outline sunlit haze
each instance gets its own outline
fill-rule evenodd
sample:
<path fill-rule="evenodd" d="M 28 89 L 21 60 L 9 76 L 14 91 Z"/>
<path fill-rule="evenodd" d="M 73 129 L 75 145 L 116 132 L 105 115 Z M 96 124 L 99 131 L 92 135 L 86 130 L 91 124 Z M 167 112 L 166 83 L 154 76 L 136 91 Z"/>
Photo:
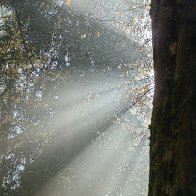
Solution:
<path fill-rule="evenodd" d="M 145 0 L 136 1 L 122 0 L 101 0 L 97 1 L 83 0 L 68 0 L 64 1 L 58 0 L 54 9 L 46 7 L 52 11 L 43 12 L 41 16 L 44 22 L 54 17 L 56 21 L 51 37 L 43 36 L 45 27 L 41 28 L 36 20 L 31 24 L 33 17 L 29 16 L 26 26 L 34 25 L 41 29 L 40 34 L 33 32 L 28 33 L 28 29 L 22 33 L 27 33 L 27 43 L 35 43 L 35 48 L 41 48 L 39 54 L 43 53 L 47 58 L 40 67 L 40 59 L 33 60 L 27 67 L 30 71 L 34 62 L 35 67 L 33 71 L 21 72 L 25 65 L 19 70 L 16 78 L 11 86 L 7 78 L 1 80 L 2 95 L 1 112 L 1 127 L 3 131 L 1 138 L 2 143 L 1 154 L 1 165 L 4 169 L 1 173 L 2 195 L 69 196 L 134 196 L 147 195 L 149 162 L 149 133 L 148 128 L 151 111 L 151 103 L 154 87 L 153 83 L 150 22 L 149 15 L 149 2 Z M 1 19 L 6 12 L 9 14 L 13 12 L 2 7 L 1 12 Z M 29 6 L 27 10 L 23 9 L 20 15 L 28 13 Z M 12 119 L 11 124 L 5 124 L 8 120 Z M 45 3 L 39 9 L 45 8 Z M 60 10 L 60 16 L 56 10 Z M 2 18 L 0 23 L 4 23 Z M 21 45 L 21 50 L 25 50 Z"/>

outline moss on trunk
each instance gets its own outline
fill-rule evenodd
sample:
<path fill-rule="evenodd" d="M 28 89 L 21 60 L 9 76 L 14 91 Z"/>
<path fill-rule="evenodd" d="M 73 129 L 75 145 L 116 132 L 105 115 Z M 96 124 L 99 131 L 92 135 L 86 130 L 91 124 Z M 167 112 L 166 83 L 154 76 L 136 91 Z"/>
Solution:
<path fill-rule="evenodd" d="M 195 105 L 196 99 L 195 87 L 196 83 L 196 51 L 195 47 L 196 33 L 196 0 L 154 0 L 152 3 L 152 19 L 153 41 L 154 70 L 155 72 L 155 91 L 153 103 L 153 110 L 150 129 L 151 133 L 150 146 L 150 169 L 149 196 L 184 195 L 196 195 L 196 160 L 195 156 L 196 150 L 196 133 L 195 129 L 196 109 Z"/>

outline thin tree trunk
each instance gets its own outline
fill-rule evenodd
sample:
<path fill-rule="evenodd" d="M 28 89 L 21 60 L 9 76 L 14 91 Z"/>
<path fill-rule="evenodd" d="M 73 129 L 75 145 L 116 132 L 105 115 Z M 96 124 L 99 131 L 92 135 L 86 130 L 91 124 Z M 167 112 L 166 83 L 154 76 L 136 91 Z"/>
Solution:
<path fill-rule="evenodd" d="M 150 168 L 149 191 L 149 196 L 185 195 L 187 196 L 196 195 L 196 108 L 196 23 L 196 0 L 152 0 L 152 9 L 151 13 L 152 19 L 153 41 L 154 70 L 155 74 L 155 91 L 153 103 L 153 110 L 150 129 L 151 133 L 150 144 Z"/>

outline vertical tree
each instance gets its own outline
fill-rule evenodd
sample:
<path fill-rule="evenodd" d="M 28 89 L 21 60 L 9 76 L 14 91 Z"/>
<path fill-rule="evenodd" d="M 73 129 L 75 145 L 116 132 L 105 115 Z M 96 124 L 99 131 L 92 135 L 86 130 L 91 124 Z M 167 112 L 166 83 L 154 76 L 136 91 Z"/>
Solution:
<path fill-rule="evenodd" d="M 155 77 L 155 91 L 153 103 L 153 110 L 151 124 L 150 128 L 151 132 L 150 151 L 150 172 L 149 195 L 196 195 L 196 129 L 196 55 L 196 51 L 195 47 L 196 43 L 196 0 L 152 0 L 152 14 L 153 46 L 154 65 Z"/>

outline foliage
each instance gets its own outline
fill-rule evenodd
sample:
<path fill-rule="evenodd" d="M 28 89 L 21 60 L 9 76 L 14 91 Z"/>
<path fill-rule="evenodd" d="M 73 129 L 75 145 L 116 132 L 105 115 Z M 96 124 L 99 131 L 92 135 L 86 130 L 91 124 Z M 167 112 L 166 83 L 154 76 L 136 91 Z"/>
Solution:
<path fill-rule="evenodd" d="M 2 32 L 0 36 L 0 43 L 1 47 L 0 48 L 1 70 L 3 75 L 9 78 L 12 78 L 17 77 L 20 72 L 23 71 L 33 68 L 39 64 L 44 64 L 42 63 L 46 60 L 43 56 L 39 56 L 35 54 L 35 49 L 31 44 L 26 41 L 25 37 L 26 25 L 28 24 L 23 24 L 21 20 L 19 24 L 19 19 L 14 12 L 7 13 L 9 14 L 2 16 L 2 20 L 1 25 Z"/>
<path fill-rule="evenodd" d="M 58 113 L 73 107 L 72 100 L 68 100 L 69 96 L 75 101 L 76 107 L 80 101 L 82 106 L 98 100 L 100 96 L 108 93 L 111 89 L 102 90 L 101 88 L 110 85 L 109 78 L 115 79 L 114 89 L 120 91 L 126 89 L 123 99 L 125 109 L 116 112 L 108 118 L 103 120 L 102 124 L 90 124 L 96 132 L 89 135 L 88 140 L 78 140 L 72 151 L 80 152 L 89 144 L 99 136 L 103 134 L 105 130 L 112 122 L 127 129 L 132 133 L 136 133 L 140 135 L 139 139 L 135 138 L 136 143 L 145 135 L 144 128 L 150 109 L 151 92 L 152 88 L 151 61 L 147 55 L 150 49 L 149 45 L 129 38 L 125 27 L 134 29 L 134 23 L 125 23 L 117 30 L 108 27 L 98 18 L 92 18 L 75 12 L 71 7 L 71 1 L 66 1 L 60 6 L 57 1 L 41 0 L 30 0 L 20 1 L 10 0 L 3 4 L 6 13 L 2 16 L 0 37 L 1 81 L 7 86 L 0 96 L 0 116 L 0 126 L 2 130 L 0 134 L 0 139 L 3 144 L 0 160 L 1 168 L 6 168 L 0 171 L 1 183 L 3 188 L 2 195 L 28 195 L 47 182 L 49 178 L 57 173 L 58 169 L 62 168 L 65 161 L 66 148 L 61 143 L 66 134 L 66 126 L 58 128 L 54 127 L 53 121 Z M 120 120 L 120 118 L 127 110 L 131 110 L 132 121 L 139 125 L 139 129 L 131 127 L 127 119 Z M 85 92 L 85 82 L 90 86 L 97 77 L 100 81 L 99 90 Z M 86 123 L 83 119 L 90 114 L 85 114 L 74 123 L 77 127 L 79 122 Z M 76 80 L 78 84 L 76 93 L 71 87 Z M 24 194 L 22 191 L 21 184 L 29 188 Z M 70 120 L 71 114 L 79 111 L 70 111 L 66 118 Z M 105 76 L 102 81 L 99 77 L 100 73 Z M 76 155 L 69 155 L 71 161 Z M 104 117 L 104 108 L 97 112 L 102 112 Z M 31 179 L 31 188 L 27 179 Z M 87 77 L 92 73 L 93 79 Z M 137 122 L 143 117 L 143 122 Z M 29 177 L 26 171 L 31 171 Z M 127 33 L 120 34 L 121 30 Z M 140 32 L 136 30 L 135 35 Z M 57 146 L 53 145 L 56 141 Z M 58 150 L 58 156 L 55 155 Z M 81 98 L 78 94 L 82 94 Z"/>

